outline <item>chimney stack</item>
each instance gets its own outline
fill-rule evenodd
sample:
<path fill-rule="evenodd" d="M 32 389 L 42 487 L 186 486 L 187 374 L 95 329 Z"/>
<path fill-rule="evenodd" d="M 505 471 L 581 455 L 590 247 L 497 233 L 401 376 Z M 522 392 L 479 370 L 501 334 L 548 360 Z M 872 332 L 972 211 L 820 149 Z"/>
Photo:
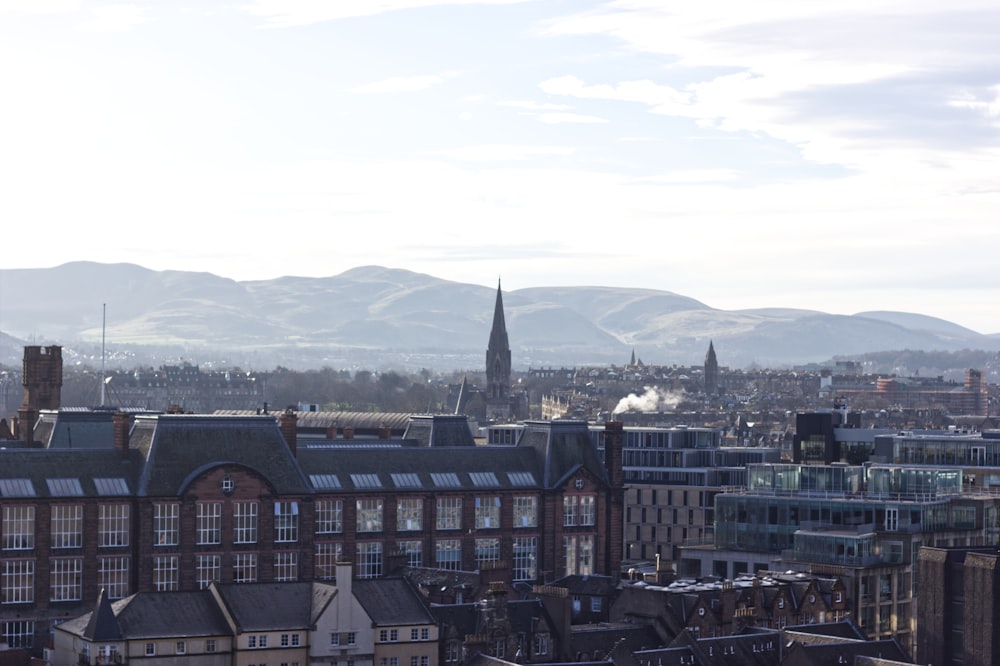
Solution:
<path fill-rule="evenodd" d="M 343 435 L 343 439 L 348 440 L 354 440 L 354 426 L 344 426 L 342 430 Z"/>
<path fill-rule="evenodd" d="M 38 410 L 28 406 L 23 406 L 18 409 L 18 431 L 15 436 L 20 440 L 25 442 L 30 446 L 34 446 L 33 431 L 39 415 Z"/>
<path fill-rule="evenodd" d="M 389 440 L 391 437 L 391 429 L 387 426 L 383 424 L 379 426 L 378 435 L 380 440 Z"/>
<path fill-rule="evenodd" d="M 113 430 L 113 438 L 114 448 L 123 456 L 128 456 L 131 421 L 130 415 L 124 412 L 117 412 L 112 416 Z"/>
<path fill-rule="evenodd" d="M 279 428 L 286 443 L 293 456 L 297 456 L 297 415 L 293 409 L 289 406 L 279 417 Z"/>

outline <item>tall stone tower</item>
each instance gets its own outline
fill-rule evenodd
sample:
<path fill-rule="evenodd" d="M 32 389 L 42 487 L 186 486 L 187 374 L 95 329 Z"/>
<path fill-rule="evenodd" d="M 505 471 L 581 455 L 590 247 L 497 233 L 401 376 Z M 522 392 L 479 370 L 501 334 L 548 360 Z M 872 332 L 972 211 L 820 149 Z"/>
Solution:
<path fill-rule="evenodd" d="M 498 279 L 498 284 L 493 321 L 486 356 L 487 394 L 487 410 L 488 416 L 508 417 L 511 413 L 511 353 L 505 320 L 500 283 Z"/>
<path fill-rule="evenodd" d="M 33 410 L 52 410 L 59 409 L 61 400 L 61 389 L 63 378 L 63 367 L 60 346 L 26 346 L 24 350 L 22 374 L 22 381 L 24 388 L 24 406 Z"/>
<path fill-rule="evenodd" d="M 710 339 L 710 344 L 705 358 L 704 367 L 704 388 L 706 394 L 713 395 L 717 393 L 718 389 L 718 383 L 719 367 L 713 343 Z"/>

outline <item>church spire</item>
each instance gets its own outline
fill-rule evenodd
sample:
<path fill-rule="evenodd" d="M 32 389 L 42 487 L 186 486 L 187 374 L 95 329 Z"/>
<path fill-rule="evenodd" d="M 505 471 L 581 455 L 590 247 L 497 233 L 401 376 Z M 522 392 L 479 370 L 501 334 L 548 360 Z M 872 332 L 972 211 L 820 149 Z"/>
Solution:
<path fill-rule="evenodd" d="M 500 404 L 508 401 L 511 382 L 511 354 L 505 320 L 500 282 L 498 278 L 498 284 L 493 321 L 486 357 L 486 369 L 488 389 L 487 401 Z"/>

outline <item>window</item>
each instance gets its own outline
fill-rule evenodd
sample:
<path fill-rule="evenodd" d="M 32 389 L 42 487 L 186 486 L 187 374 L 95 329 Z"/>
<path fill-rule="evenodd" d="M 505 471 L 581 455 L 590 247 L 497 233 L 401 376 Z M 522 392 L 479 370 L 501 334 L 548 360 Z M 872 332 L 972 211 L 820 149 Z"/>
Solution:
<path fill-rule="evenodd" d="M 129 506 L 125 504 L 101 504 L 99 508 L 98 523 L 98 546 L 103 547 L 129 546 Z"/>
<path fill-rule="evenodd" d="M 275 512 L 274 523 L 274 541 L 280 543 L 296 542 L 298 539 L 298 530 L 299 508 L 297 501 L 276 501 L 274 507 Z"/>
<path fill-rule="evenodd" d="M 380 542 L 363 542 L 357 544 L 358 578 L 376 578 L 382 576 L 382 556 L 383 544 Z"/>
<path fill-rule="evenodd" d="M 179 504 L 172 504 L 158 503 L 154 505 L 154 545 L 159 546 L 177 546 L 179 537 Z"/>
<path fill-rule="evenodd" d="M 155 644 L 150 642 L 145 644 L 145 656 L 155 656 Z"/>
<path fill-rule="evenodd" d="M 3 641 L 11 648 L 33 648 L 35 627 L 34 621 L 16 620 L 18 621 L 7 621 L 3 623 L 2 628 L 3 633 L 2 637 Z"/>
<path fill-rule="evenodd" d="M 475 551 L 477 567 L 482 569 L 485 564 L 499 562 L 500 558 L 500 538 L 485 538 L 481 539 L 477 538 L 475 541 Z"/>
<path fill-rule="evenodd" d="M 347 646 L 356 646 L 356 632 L 347 632 Z"/>
<path fill-rule="evenodd" d="M 407 566 L 414 567 L 423 567 L 423 561 L 422 555 L 423 549 L 423 545 L 422 541 L 416 540 L 410 541 L 402 541 L 398 542 L 398 549 L 400 553 L 405 553 L 407 558 Z"/>
<path fill-rule="evenodd" d="M 320 500 L 316 502 L 316 534 L 339 533 L 343 532 L 343 500 Z"/>
<path fill-rule="evenodd" d="M 296 633 L 291 635 L 291 645 L 292 647 L 296 647 L 300 646 L 300 634 Z"/>
<path fill-rule="evenodd" d="M 423 500 L 418 498 L 404 498 L 398 500 L 397 509 L 397 531 L 407 531 L 422 530 Z"/>
<path fill-rule="evenodd" d="M 81 599 L 82 585 L 82 558 L 57 558 L 50 561 L 50 601 L 56 602 L 61 601 L 76 601 Z"/>
<path fill-rule="evenodd" d="M 500 507 L 501 501 L 499 496 L 475 497 L 475 525 L 477 529 L 491 529 L 500 527 Z"/>
<path fill-rule="evenodd" d="M 197 504 L 196 534 L 197 544 L 201 545 L 221 543 L 221 526 L 222 502 L 205 502 Z"/>
<path fill-rule="evenodd" d="M 245 543 L 257 543 L 258 515 L 258 504 L 255 502 L 233 502 L 233 508 L 234 530 L 233 542 L 238 544 Z"/>
<path fill-rule="evenodd" d="M 380 498 L 367 498 L 365 499 L 358 499 L 356 503 L 357 513 L 357 532 L 381 532 L 383 529 L 383 500 Z"/>
<path fill-rule="evenodd" d="M 461 529 L 462 511 L 462 497 L 438 497 L 437 504 L 436 529 L 441 530 L 456 530 Z"/>
<path fill-rule="evenodd" d="M 580 501 L 579 524 L 586 526 L 593 526 L 596 522 L 595 498 L 592 494 L 585 496 L 581 496 Z"/>
<path fill-rule="evenodd" d="M 410 634 L 411 632 L 410 639 L 411 641 L 415 641 L 419 640 L 419 629 L 415 628 L 412 628 Z"/>
<path fill-rule="evenodd" d="M 380 630 L 379 637 L 379 641 L 384 643 L 388 641 L 388 630 L 382 629 L 384 630 Z"/>
<path fill-rule="evenodd" d="M 257 578 L 257 553 L 238 553 L 234 555 L 233 564 L 233 582 L 238 583 L 245 583 L 256 582 Z"/>
<path fill-rule="evenodd" d="M 501 638 L 494 641 L 494 642 L 490 651 L 491 656 L 501 659 L 505 657 L 505 640 Z"/>
<path fill-rule="evenodd" d="M 183 641 L 177 641 L 175 650 L 176 654 L 182 655 L 186 653 L 186 643 Z"/>
<path fill-rule="evenodd" d="M 430 633 L 429 628 L 423 628 L 422 627 L 420 636 L 421 636 L 420 640 L 425 641 L 430 640 Z"/>
<path fill-rule="evenodd" d="M 248 638 L 248 648 L 253 649 L 257 648 L 257 639 L 256 635 L 249 635 Z"/>
<path fill-rule="evenodd" d="M 575 526 L 577 523 L 577 519 L 578 497 L 570 495 L 563 497 L 563 526 Z"/>
<path fill-rule="evenodd" d="M 548 646 L 549 640 L 547 634 L 536 634 L 534 637 L 534 646 L 533 646 L 535 655 L 543 656 L 548 654 Z"/>
<path fill-rule="evenodd" d="M 537 578 L 536 564 L 537 558 L 537 537 L 515 537 L 513 541 L 513 564 L 512 579 L 515 581 L 531 581 Z"/>
<path fill-rule="evenodd" d="M 578 536 L 564 536 L 564 556 L 566 564 L 566 575 L 589 575 L 593 573 L 593 535 L 582 535 Z"/>
<path fill-rule="evenodd" d="M 266 648 L 268 645 L 268 635 L 260 635 L 258 638 L 258 644 L 260 648 Z"/>
<path fill-rule="evenodd" d="M 591 612 L 596 613 L 602 612 L 603 605 L 603 601 L 601 597 L 597 596 L 591 596 Z"/>
<path fill-rule="evenodd" d="M 289 634 L 281 634 L 280 639 L 280 647 L 289 647 L 290 643 L 290 639 Z"/>
<path fill-rule="evenodd" d="M 898 531 L 898 507 L 887 507 L 885 511 L 884 527 L 886 531 Z"/>
<path fill-rule="evenodd" d="M 154 558 L 154 567 L 153 576 L 154 588 L 156 592 L 173 591 L 178 589 L 178 556 L 158 556 Z"/>
<path fill-rule="evenodd" d="M 82 505 L 54 505 L 51 512 L 51 547 L 55 549 L 78 548 L 82 546 Z"/>
<path fill-rule="evenodd" d="M 30 603 L 34 602 L 34 560 L 26 559 L 24 560 L 7 560 L 3 561 L 2 586 L 2 604 Z"/>
<path fill-rule="evenodd" d="M 279 582 L 298 581 L 298 552 L 292 551 L 290 552 L 279 552 L 275 553 L 274 566 L 274 581 Z"/>
<path fill-rule="evenodd" d="M 212 582 L 221 582 L 221 557 L 216 554 L 200 554 L 196 556 L 196 581 L 199 589 L 204 589 L 210 586 Z"/>
<path fill-rule="evenodd" d="M 340 647 L 340 637 L 339 633 L 331 633 L 330 642 L 330 647 Z"/>
<path fill-rule="evenodd" d="M 450 663 L 457 662 L 459 655 L 459 643 L 455 642 L 448 642 L 445 647 L 445 662 Z"/>
<path fill-rule="evenodd" d="M 212 653 L 216 652 L 216 639 L 206 639 L 205 651 L 208 653 Z"/>
<path fill-rule="evenodd" d="M 336 563 L 343 560 L 343 545 L 340 543 L 317 543 L 315 549 L 315 578 L 322 580 L 333 580 L 336 576 Z"/>
<path fill-rule="evenodd" d="M 440 539 L 436 541 L 435 554 L 435 566 L 440 569 L 453 570 L 459 570 L 461 567 L 461 541 L 458 539 Z"/>
<path fill-rule="evenodd" d="M 533 496 L 520 496 L 514 498 L 514 527 L 537 527 L 537 498 Z"/>
<path fill-rule="evenodd" d="M 114 557 L 98 557 L 98 585 L 105 589 L 109 599 L 120 599 L 129 595 L 129 556 L 118 556 Z"/>
<path fill-rule="evenodd" d="M 3 534 L 3 550 L 29 550 L 34 548 L 35 534 L 35 507 L 30 505 L 4 505 L 2 526 Z"/>
<path fill-rule="evenodd" d="M 398 642 L 398 630 L 394 629 L 392 629 L 389 633 L 389 638 L 390 642 Z"/>

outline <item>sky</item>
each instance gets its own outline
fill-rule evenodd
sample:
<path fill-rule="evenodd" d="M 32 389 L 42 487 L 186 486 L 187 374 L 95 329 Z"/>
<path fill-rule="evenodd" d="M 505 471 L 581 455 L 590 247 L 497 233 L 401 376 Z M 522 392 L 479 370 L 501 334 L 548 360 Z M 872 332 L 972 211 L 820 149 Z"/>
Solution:
<path fill-rule="evenodd" d="M 983 333 L 1000 333 L 1000 41 L 1000 5 L 994 1 L 784 0 L 669 2 L 665 0 L 251 0 L 111 4 L 81 0 L 0 0 L 0 221 L 3 268 L 43 268 L 78 260 L 134 263 L 156 270 L 204 271 L 238 280 L 332 276 L 363 264 L 401 268 L 461 282 L 516 289 L 539 286 L 596 285 L 667 290 L 725 310 L 787 306 L 841 314 L 891 309 L 940 317 Z"/>

